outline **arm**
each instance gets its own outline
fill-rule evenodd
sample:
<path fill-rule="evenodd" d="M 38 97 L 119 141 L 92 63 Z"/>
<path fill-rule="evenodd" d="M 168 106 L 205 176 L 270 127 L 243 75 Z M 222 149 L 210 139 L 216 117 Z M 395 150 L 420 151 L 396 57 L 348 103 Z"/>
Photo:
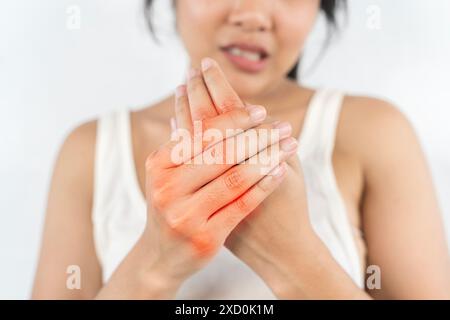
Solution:
<path fill-rule="evenodd" d="M 284 178 L 283 167 L 274 165 L 271 175 L 261 176 L 263 164 L 252 166 L 239 161 L 214 165 L 205 164 L 175 163 L 173 156 L 179 142 L 169 141 L 150 154 L 146 162 L 147 225 L 142 236 L 114 273 L 108 283 L 102 288 L 100 267 L 96 257 L 92 237 L 93 233 L 90 216 L 92 201 L 92 182 L 94 157 L 95 125 L 89 124 L 74 131 L 64 144 L 57 162 L 51 188 L 42 251 L 33 294 L 34 298 L 82 299 L 95 297 L 102 299 L 173 298 L 182 282 L 206 265 L 222 246 L 227 236 L 242 219 L 251 212 L 270 194 L 275 190 Z M 260 124 L 265 117 L 254 117 L 254 108 L 235 108 L 228 113 L 203 121 L 204 128 L 218 128 L 223 138 L 217 142 L 216 150 L 224 153 L 224 159 L 230 159 L 229 154 L 235 150 L 224 147 L 235 137 L 226 135 L 229 129 L 271 128 Z M 65 273 L 69 265 L 77 265 L 81 270 L 81 290 L 69 290 L 66 286 L 67 277 Z M 268 146 L 279 141 L 280 136 L 261 144 L 255 152 L 248 147 L 244 151 L 245 159 L 259 156 Z M 184 89 L 176 96 L 176 110 L 189 110 L 188 92 Z M 282 150 L 271 156 L 271 163 L 282 163 L 295 149 Z M 193 156 L 204 159 L 211 151 L 205 146 Z M 198 94 L 195 89 L 189 95 Z M 241 132 L 236 138 L 245 134 Z"/>
<path fill-rule="evenodd" d="M 96 297 L 100 290 L 99 298 L 115 297 L 154 298 L 173 296 L 177 285 L 165 278 L 162 271 L 152 267 L 156 264 L 145 254 L 147 241 L 139 241 L 123 262 L 107 285 L 102 290 L 101 269 L 95 252 L 91 216 L 93 185 L 93 170 L 96 130 L 96 122 L 90 122 L 77 128 L 68 136 L 61 149 L 56 162 L 49 192 L 48 202 L 40 256 L 32 295 L 32 299 L 90 299 Z M 66 282 L 69 276 L 66 269 L 72 265 L 79 266 L 81 273 L 81 289 L 67 289 Z"/>
<path fill-rule="evenodd" d="M 425 158 L 413 129 L 409 123 L 401 113 L 387 103 L 375 100 L 350 97 L 346 113 L 355 118 L 350 122 L 356 124 L 355 130 L 361 134 L 347 133 L 360 138 L 353 139 L 359 151 L 365 177 L 365 189 L 362 204 L 363 227 L 368 247 L 368 265 L 378 265 L 381 269 L 381 290 L 372 290 L 371 295 L 376 298 L 408 299 L 437 298 L 450 299 L 450 262 L 443 227 L 431 177 Z"/>
<path fill-rule="evenodd" d="M 449 298 L 449 276 L 450 268 L 448 251 L 431 180 L 424 158 L 411 126 L 399 112 L 383 102 L 359 98 L 348 98 L 342 112 L 337 143 L 344 152 L 355 155 L 361 164 L 365 179 L 365 190 L 362 202 L 363 223 L 368 245 L 369 263 L 381 266 L 381 289 L 369 292 L 373 298 Z M 241 223 L 239 230 L 232 233 L 235 237 L 230 243 L 231 250 L 261 276 L 279 298 L 288 299 L 310 298 L 331 299 L 366 299 L 371 297 L 356 286 L 334 259 L 312 229 L 307 219 L 292 218 L 292 212 L 307 212 L 306 195 L 300 198 L 297 191 L 302 190 L 302 176 L 291 170 L 283 184 L 269 199 L 270 204 L 264 203 L 263 211 L 270 210 L 271 204 L 277 208 L 275 221 L 263 212 Z M 290 195 L 290 190 L 295 190 L 296 195 Z M 264 234 L 257 231 L 263 228 Z M 267 236 L 272 231 L 274 236 Z M 304 213 L 300 217 L 307 218 Z"/>
<path fill-rule="evenodd" d="M 32 298 L 39 299 L 55 298 L 60 299 L 80 299 L 94 297 L 101 285 L 101 272 L 94 248 L 90 215 L 92 203 L 93 169 L 96 123 L 90 122 L 77 128 L 68 136 L 61 149 L 55 165 L 50 187 L 40 256 L 32 294 Z M 81 270 L 81 290 L 69 290 L 66 286 L 66 281 L 69 275 L 65 272 L 70 265 L 78 265 Z"/>
<path fill-rule="evenodd" d="M 358 288 L 334 259 L 328 250 L 313 231 L 308 218 L 305 192 L 301 167 L 297 157 L 291 157 L 287 160 L 286 171 L 286 178 L 278 189 L 253 212 L 251 216 L 243 220 L 227 239 L 226 246 L 239 258 L 260 275 L 278 298 L 289 299 L 301 298 L 358 299 L 366 299 L 371 297 Z M 203 77 L 216 107 L 220 114 L 227 111 L 222 106 L 228 107 L 234 104 L 225 101 L 239 101 L 239 97 L 234 94 L 221 69 L 217 63 L 209 59 L 210 66 L 203 69 Z M 214 110 L 197 109 L 192 105 L 190 111 L 194 119 L 208 118 Z M 283 122 L 277 124 L 277 130 L 282 128 L 290 133 L 292 128 L 289 123 Z M 195 77 L 188 84 L 188 90 L 197 87 Z M 209 103 L 199 103 L 203 107 Z"/>

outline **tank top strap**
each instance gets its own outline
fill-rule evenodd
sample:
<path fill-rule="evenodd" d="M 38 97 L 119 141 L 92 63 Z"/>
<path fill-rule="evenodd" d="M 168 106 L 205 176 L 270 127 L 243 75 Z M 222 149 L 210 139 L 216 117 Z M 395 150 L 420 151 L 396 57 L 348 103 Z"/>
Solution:
<path fill-rule="evenodd" d="M 319 89 L 312 98 L 306 114 L 302 131 L 299 140 L 299 156 L 301 160 L 308 193 L 308 203 L 311 209 L 309 213 L 314 226 L 323 240 L 345 268 L 348 273 L 359 286 L 363 287 L 364 278 L 350 220 L 341 194 L 336 181 L 332 160 L 336 137 L 336 133 L 343 102 L 345 96 L 343 92 L 331 89 Z"/>
<path fill-rule="evenodd" d="M 304 157 L 313 155 L 316 160 L 327 162 L 331 156 L 334 148 L 336 134 L 336 130 L 344 95 L 341 91 L 330 89 L 319 89 L 314 95 L 307 110 L 301 135 L 299 139 L 300 155 Z"/>
<path fill-rule="evenodd" d="M 131 198 L 136 197 L 137 204 L 142 202 L 137 192 L 135 183 L 136 175 L 134 165 L 131 141 L 130 122 L 129 109 L 120 109 L 108 113 L 102 116 L 98 119 L 97 124 L 94 172 L 94 184 L 93 217 L 94 220 L 102 219 L 101 213 L 106 211 L 103 209 L 111 202 L 111 198 L 115 186 L 119 183 L 129 190 Z"/>

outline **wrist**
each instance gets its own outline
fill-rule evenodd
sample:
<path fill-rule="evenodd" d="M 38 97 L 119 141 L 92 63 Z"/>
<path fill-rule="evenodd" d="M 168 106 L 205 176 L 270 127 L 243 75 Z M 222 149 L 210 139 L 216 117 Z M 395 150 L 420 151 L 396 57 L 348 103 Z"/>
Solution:
<path fill-rule="evenodd" d="M 171 299 L 175 298 L 177 292 L 182 282 L 176 280 L 168 277 L 164 272 L 155 268 L 145 268 L 138 277 L 138 282 L 140 283 L 142 292 L 144 295 L 152 299 Z"/>
<path fill-rule="evenodd" d="M 330 252 L 323 242 L 316 235 L 316 239 L 311 241 L 309 245 L 304 247 L 291 257 L 291 263 L 286 264 L 285 272 L 278 277 L 274 277 L 271 287 L 275 295 L 280 299 L 366 299 L 370 298 L 365 292 L 358 287 L 332 256 Z"/>
<path fill-rule="evenodd" d="M 164 266 L 160 258 L 148 245 L 148 240 L 145 232 L 136 244 L 135 248 L 137 255 L 141 257 L 138 261 L 139 261 L 135 274 L 137 281 L 140 286 L 142 291 L 146 296 L 150 296 L 154 299 L 170 299 L 174 298 L 179 288 L 185 280 L 178 277 L 175 277 L 169 273 L 170 270 Z"/>
<path fill-rule="evenodd" d="M 304 236 L 302 241 L 292 246 L 281 254 L 277 256 L 277 260 L 271 270 L 267 269 L 263 277 L 276 296 L 280 299 L 307 299 L 310 292 L 309 286 L 317 284 L 315 280 L 328 271 L 330 253 L 315 233 L 311 229 L 311 233 L 307 236 L 303 233 Z"/>

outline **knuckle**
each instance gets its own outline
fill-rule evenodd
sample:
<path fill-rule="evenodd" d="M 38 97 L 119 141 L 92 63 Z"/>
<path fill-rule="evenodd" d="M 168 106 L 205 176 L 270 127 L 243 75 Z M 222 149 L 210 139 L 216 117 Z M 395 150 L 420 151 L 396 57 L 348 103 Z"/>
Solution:
<path fill-rule="evenodd" d="M 214 253 L 218 247 L 219 245 L 218 241 L 214 235 L 208 232 L 203 232 L 196 235 L 191 238 L 191 242 L 197 254 L 201 256 L 208 256 Z"/>
<path fill-rule="evenodd" d="M 180 217 L 178 217 L 174 214 L 168 214 L 166 217 L 166 222 L 170 229 L 178 233 L 183 233 L 187 230 L 189 229 L 189 225 L 190 219 L 185 216 L 187 215 Z"/>
<path fill-rule="evenodd" d="M 240 102 L 239 98 L 232 96 L 228 96 L 224 98 L 219 107 L 222 112 L 227 112 L 237 108 L 241 105 L 241 100 Z"/>
<path fill-rule="evenodd" d="M 192 110 L 191 110 L 193 118 L 195 118 L 195 119 L 204 121 L 207 117 L 215 116 L 215 111 L 214 107 L 210 106 L 199 106 Z M 202 122 L 203 128 L 204 126 Z"/>
<path fill-rule="evenodd" d="M 198 91 L 196 90 L 201 89 L 202 85 L 203 87 L 204 85 L 202 78 L 198 76 L 196 76 L 192 78 L 188 83 L 188 84 L 187 88 L 188 92 Z"/>
<path fill-rule="evenodd" d="M 225 221 L 225 227 L 233 229 L 234 228 L 240 223 L 244 215 L 241 213 L 238 214 L 236 213 L 232 214 L 230 214 Z"/>
<path fill-rule="evenodd" d="M 201 165 L 197 164 L 194 160 L 190 161 L 190 162 L 183 164 L 183 169 L 186 176 L 198 174 L 199 170 L 200 168 L 201 170 Z"/>
<path fill-rule="evenodd" d="M 153 207 L 159 211 L 162 210 L 164 210 L 167 204 L 167 198 L 164 193 L 160 190 L 152 190 L 151 194 L 150 192 L 150 196 L 151 202 Z"/>
<path fill-rule="evenodd" d="M 202 127 L 203 133 L 208 132 L 210 130 L 216 129 L 217 123 L 214 118 L 205 118 L 204 120 L 203 118 Z"/>
<path fill-rule="evenodd" d="M 233 190 L 240 187 L 242 185 L 243 179 L 242 175 L 237 169 L 233 169 L 230 173 L 227 173 L 223 180 L 226 188 L 229 190 Z"/>
<path fill-rule="evenodd" d="M 217 192 L 209 191 L 207 192 L 206 192 L 203 199 L 203 203 L 205 207 L 205 208 L 209 208 L 214 207 L 217 203 L 219 198 Z"/>
<path fill-rule="evenodd" d="M 272 188 L 272 182 L 271 184 L 272 179 L 268 178 L 264 178 L 263 180 L 256 185 L 260 190 L 263 194 L 266 194 L 270 192 Z"/>
<path fill-rule="evenodd" d="M 249 201 L 248 200 L 245 196 L 242 196 L 235 200 L 235 205 L 239 212 L 244 214 L 248 212 L 250 207 L 249 205 Z"/>
<path fill-rule="evenodd" d="M 227 113 L 233 128 L 238 129 L 239 129 L 244 125 L 250 121 L 250 117 L 247 112 L 243 111 L 244 110 L 236 109 L 238 110 L 234 110 L 231 112 Z"/>
<path fill-rule="evenodd" d="M 162 173 L 158 173 L 158 175 L 156 175 L 152 176 L 149 182 L 153 189 L 158 190 L 159 190 L 163 193 L 168 194 L 173 194 L 173 183 L 168 174 Z"/>
<path fill-rule="evenodd" d="M 249 212 L 244 212 L 239 209 L 238 210 L 236 204 L 235 207 L 227 212 L 223 213 L 228 215 L 227 216 L 225 220 L 224 218 L 224 227 L 227 229 L 234 229 L 243 219 L 248 213 Z"/>
<path fill-rule="evenodd" d="M 153 182 L 153 187 L 150 193 L 150 196 L 151 202 L 154 208 L 158 210 L 162 210 L 162 211 L 166 210 L 171 202 L 172 202 L 173 194 L 171 186 L 166 182 L 167 183 L 162 184 L 164 179 L 159 179 L 159 182 L 158 180 Z"/>

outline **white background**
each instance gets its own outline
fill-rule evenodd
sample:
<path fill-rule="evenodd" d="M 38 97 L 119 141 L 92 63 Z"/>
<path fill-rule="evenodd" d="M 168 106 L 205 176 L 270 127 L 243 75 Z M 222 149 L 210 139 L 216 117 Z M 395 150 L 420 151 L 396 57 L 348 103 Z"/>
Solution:
<path fill-rule="evenodd" d="M 183 79 L 186 67 L 186 58 L 171 28 L 171 17 L 166 0 L 160 0 L 158 13 L 164 41 L 162 46 L 154 45 L 142 19 L 141 0 L 1 0 L 0 5 L 0 287 L 0 298 L 28 298 L 36 264 L 50 174 L 57 150 L 64 137 L 75 125 L 110 110 L 127 106 L 137 108 L 145 106 L 167 94 Z M 349 19 L 340 39 L 329 48 L 319 66 L 312 71 L 309 66 L 317 53 L 324 35 L 324 28 L 320 24 L 309 40 L 304 65 L 308 70 L 303 80 L 307 85 L 336 87 L 355 93 L 373 95 L 390 100 L 406 113 L 415 126 L 429 159 L 448 230 L 450 230 L 450 127 L 448 123 L 450 103 L 450 0 L 351 0 L 349 4 Z M 68 19 L 72 4 L 81 10 L 80 29 L 71 29 Z M 377 10 L 380 14 L 380 28 L 376 29 Z"/>

